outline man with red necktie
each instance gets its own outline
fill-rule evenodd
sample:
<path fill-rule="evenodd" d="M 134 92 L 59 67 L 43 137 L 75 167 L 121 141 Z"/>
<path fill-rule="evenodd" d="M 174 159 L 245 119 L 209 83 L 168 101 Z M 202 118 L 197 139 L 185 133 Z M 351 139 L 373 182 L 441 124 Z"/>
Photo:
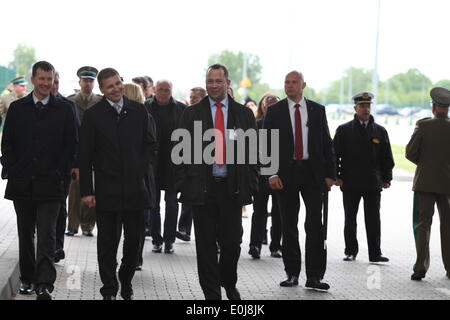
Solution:
<path fill-rule="evenodd" d="M 286 74 L 284 86 L 287 98 L 280 101 L 269 108 L 265 118 L 263 128 L 270 130 L 275 129 L 279 130 L 279 169 L 276 175 L 270 176 L 268 180 L 271 188 L 277 191 L 280 206 L 281 220 L 283 233 L 282 238 L 282 254 L 287 278 L 281 282 L 279 286 L 288 287 L 297 286 L 301 265 L 301 255 L 298 232 L 298 220 L 300 205 L 299 193 L 301 193 L 306 209 L 305 229 L 306 233 L 305 259 L 306 265 L 306 287 L 321 290 L 329 290 L 329 285 L 321 281 L 324 275 L 326 266 L 326 249 L 324 243 L 324 229 L 322 223 L 322 201 L 324 192 L 334 184 L 336 173 L 333 146 L 329 131 L 324 107 L 304 97 L 302 92 L 306 86 L 302 73 L 295 71 Z"/>
<path fill-rule="evenodd" d="M 256 131 L 256 122 L 251 110 L 236 102 L 226 93 L 230 83 L 226 67 L 217 63 L 208 68 L 206 78 L 206 88 L 208 95 L 198 103 L 186 109 L 181 119 L 180 128 L 187 129 L 193 139 L 199 139 L 191 143 L 193 161 L 176 166 L 176 180 L 177 190 L 182 191 L 180 200 L 183 204 L 192 205 L 196 243 L 199 280 L 206 299 L 221 299 L 221 287 L 223 287 L 229 300 L 241 300 L 240 294 L 236 287 L 237 279 L 237 265 L 240 255 L 243 230 L 242 223 L 241 206 L 252 203 L 252 195 L 256 192 L 258 181 L 258 175 L 257 164 L 249 164 L 249 142 L 245 147 L 246 162 L 242 164 L 237 164 L 238 150 L 234 142 L 234 153 L 227 153 L 226 148 L 236 137 L 236 130 L 241 129 L 245 131 L 252 129 Z M 215 152 L 212 165 L 202 157 L 210 143 L 203 141 L 205 131 L 215 128 L 214 135 Z M 194 127 L 201 123 L 202 136 L 194 135 Z M 195 144 L 202 145 L 202 154 L 195 154 Z M 220 247 L 220 257 L 217 256 L 216 239 Z M 195 162 L 195 158 L 202 158 L 199 164 Z"/>

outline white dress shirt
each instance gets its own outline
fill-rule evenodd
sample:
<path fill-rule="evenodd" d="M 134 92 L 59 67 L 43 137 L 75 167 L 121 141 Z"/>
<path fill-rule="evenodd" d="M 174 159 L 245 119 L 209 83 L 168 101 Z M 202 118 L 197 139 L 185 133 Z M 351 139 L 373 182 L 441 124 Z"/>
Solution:
<path fill-rule="evenodd" d="M 304 97 L 303 96 L 299 104 L 300 104 L 300 108 L 299 108 L 301 119 L 302 134 L 303 146 L 303 157 L 301 160 L 309 160 L 308 145 L 308 129 L 307 125 L 308 119 L 307 105 Z M 295 107 L 296 103 L 288 98 L 287 100 L 288 102 L 290 118 L 291 118 L 292 129 L 294 141 L 294 157 L 295 155 Z"/>

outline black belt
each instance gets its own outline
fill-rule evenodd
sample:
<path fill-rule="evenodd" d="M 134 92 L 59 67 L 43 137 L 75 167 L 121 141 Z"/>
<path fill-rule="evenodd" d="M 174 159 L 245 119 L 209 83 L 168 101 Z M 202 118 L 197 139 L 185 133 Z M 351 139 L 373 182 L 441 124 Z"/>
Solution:
<path fill-rule="evenodd" d="M 225 177 L 213 176 L 213 181 L 216 182 L 225 182 L 227 179 L 227 177 Z"/>

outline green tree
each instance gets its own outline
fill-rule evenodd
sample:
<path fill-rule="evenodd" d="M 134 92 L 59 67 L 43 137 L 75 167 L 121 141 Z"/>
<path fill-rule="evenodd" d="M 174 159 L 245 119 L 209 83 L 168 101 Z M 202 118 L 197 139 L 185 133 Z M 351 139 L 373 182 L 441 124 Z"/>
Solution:
<path fill-rule="evenodd" d="M 341 79 L 333 81 L 328 87 L 320 91 L 320 93 L 315 95 L 315 98 L 319 100 L 323 103 L 329 104 L 334 103 L 352 103 L 351 98 L 354 94 L 364 91 L 371 91 L 371 85 L 372 71 L 366 69 L 351 67 L 345 70 Z"/>
<path fill-rule="evenodd" d="M 15 69 L 18 75 L 25 76 L 29 78 L 31 74 L 31 68 L 33 64 L 37 61 L 34 47 L 27 46 L 23 44 L 19 44 L 16 48 L 13 53 L 14 57 L 14 60 L 10 62 L 9 66 Z"/>
<path fill-rule="evenodd" d="M 432 86 L 432 81 L 417 69 L 409 69 L 407 72 L 395 75 L 389 79 L 389 88 L 390 104 L 391 104 L 397 107 L 410 106 L 420 106 L 425 107 L 429 101 L 428 93 Z"/>
<path fill-rule="evenodd" d="M 208 59 L 208 66 L 217 63 L 224 65 L 228 69 L 229 73 L 229 78 L 231 81 L 231 87 L 235 90 L 239 87 L 239 83 L 242 79 L 243 73 L 244 57 L 244 53 L 240 51 L 237 54 L 228 50 L 224 50 L 218 54 L 211 55 Z M 247 61 L 247 76 L 250 80 L 253 86 L 254 85 L 258 84 L 260 81 L 262 69 L 260 62 L 259 56 L 251 54 L 245 54 Z"/>
<path fill-rule="evenodd" d="M 441 80 L 437 82 L 434 86 L 438 87 L 442 87 L 446 88 L 450 90 L 450 80 Z"/>

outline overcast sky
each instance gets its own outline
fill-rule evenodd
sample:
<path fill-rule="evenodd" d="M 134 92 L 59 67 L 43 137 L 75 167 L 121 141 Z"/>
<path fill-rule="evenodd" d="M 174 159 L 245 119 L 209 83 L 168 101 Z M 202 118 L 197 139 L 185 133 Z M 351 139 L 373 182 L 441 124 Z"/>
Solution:
<path fill-rule="evenodd" d="M 244 51 L 259 55 L 263 69 L 262 80 L 275 88 L 282 88 L 284 75 L 293 68 L 303 71 L 308 85 L 316 89 L 322 88 L 341 76 L 343 70 L 351 66 L 373 69 L 378 0 L 229 0 L 225 1 L 205 0 L 172 1 L 122 0 L 22 0 L 9 3 L 16 8 L 8 10 L 9 14 L 2 14 L 0 25 L 3 32 L 0 51 L 0 64 L 7 65 L 12 59 L 12 52 L 20 42 L 36 49 L 38 60 L 48 60 L 60 71 L 62 91 L 68 94 L 77 84 L 76 70 L 83 65 L 91 65 L 97 68 L 115 67 L 127 82 L 137 75 L 149 75 L 154 79 L 167 78 L 173 81 L 175 90 L 185 90 L 198 85 L 204 86 L 204 71 L 209 55 L 225 50 Z M 450 0 L 381 0 L 378 71 L 381 80 L 416 67 L 435 81 L 450 78 Z"/>

